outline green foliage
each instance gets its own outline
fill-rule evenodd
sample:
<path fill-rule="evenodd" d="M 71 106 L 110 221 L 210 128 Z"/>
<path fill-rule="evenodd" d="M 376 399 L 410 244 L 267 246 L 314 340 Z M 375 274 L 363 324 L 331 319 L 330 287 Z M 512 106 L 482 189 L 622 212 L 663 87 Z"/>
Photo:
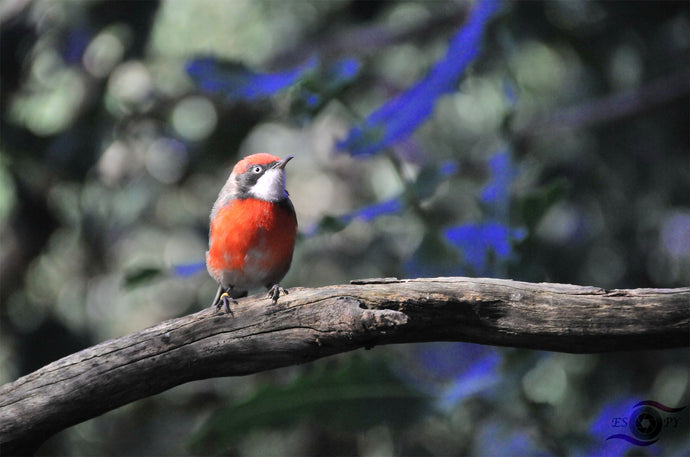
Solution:
<path fill-rule="evenodd" d="M 163 270 L 158 267 L 150 267 L 141 267 L 133 268 L 126 272 L 124 280 L 124 286 L 129 289 L 149 283 L 150 283 L 159 278 L 164 274 Z"/>
<path fill-rule="evenodd" d="M 354 356 L 346 358 L 337 366 L 327 363 L 314 364 L 310 369 L 298 375 L 294 382 L 286 386 L 270 384 L 258 388 L 251 396 L 215 411 L 192 438 L 190 445 L 194 451 L 221 452 L 239 441 L 250 432 L 269 428 L 288 429 L 302 423 L 309 423 L 317 427 L 350 432 L 363 432 L 375 426 L 384 424 L 396 429 L 402 428 L 414 423 L 417 417 L 428 408 L 430 397 L 405 384 L 389 368 L 387 362 L 379 357 Z"/>
<path fill-rule="evenodd" d="M 570 187 L 567 180 L 557 178 L 541 188 L 535 189 L 528 194 L 521 197 L 517 204 L 522 221 L 526 226 L 529 233 L 534 233 L 537 225 L 550 207 L 555 203 L 562 200 L 567 194 Z"/>

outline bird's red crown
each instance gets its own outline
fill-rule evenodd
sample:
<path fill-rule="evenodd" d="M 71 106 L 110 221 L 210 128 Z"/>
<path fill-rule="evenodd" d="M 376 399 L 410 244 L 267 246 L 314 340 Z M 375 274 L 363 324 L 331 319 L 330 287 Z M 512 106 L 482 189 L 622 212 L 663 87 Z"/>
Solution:
<path fill-rule="evenodd" d="M 234 167 L 232 171 L 235 175 L 243 174 L 250 166 L 255 165 L 261 165 L 281 160 L 281 159 L 273 155 L 266 153 L 257 153 L 246 157 L 239 161 Z"/>

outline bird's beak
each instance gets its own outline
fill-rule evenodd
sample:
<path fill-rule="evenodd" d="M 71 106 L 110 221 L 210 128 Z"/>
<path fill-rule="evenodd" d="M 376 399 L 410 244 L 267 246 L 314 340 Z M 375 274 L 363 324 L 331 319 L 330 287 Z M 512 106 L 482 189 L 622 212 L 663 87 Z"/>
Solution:
<path fill-rule="evenodd" d="M 295 156 L 289 156 L 284 159 L 277 162 L 272 168 L 280 169 L 284 169 L 285 165 Z"/>

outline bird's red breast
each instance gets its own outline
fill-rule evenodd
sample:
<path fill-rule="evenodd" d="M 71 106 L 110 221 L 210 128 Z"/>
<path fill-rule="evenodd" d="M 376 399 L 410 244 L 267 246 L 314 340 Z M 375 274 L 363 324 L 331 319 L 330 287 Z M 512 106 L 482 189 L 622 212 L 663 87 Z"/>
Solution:
<path fill-rule="evenodd" d="M 230 284 L 238 287 L 251 289 L 260 286 L 267 286 L 277 282 L 286 274 L 291 262 L 297 227 L 295 212 L 289 200 L 284 202 L 271 202 L 253 198 L 232 200 L 220 208 L 211 222 L 209 250 L 207 254 L 207 264 L 209 271 L 218 282 L 226 286 Z"/>

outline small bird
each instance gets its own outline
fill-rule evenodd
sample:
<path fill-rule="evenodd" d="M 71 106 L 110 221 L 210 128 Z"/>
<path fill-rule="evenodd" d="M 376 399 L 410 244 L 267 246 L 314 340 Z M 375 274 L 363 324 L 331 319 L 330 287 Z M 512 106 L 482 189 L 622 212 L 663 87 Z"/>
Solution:
<path fill-rule="evenodd" d="M 207 271 L 220 284 L 212 305 L 219 309 L 224 306 L 230 314 L 230 303 L 236 298 L 246 296 L 249 290 L 264 285 L 268 290 L 268 295 L 276 304 L 281 293 L 289 293 L 278 284 L 290 268 L 297 230 L 297 221 L 295 211 L 286 189 L 286 177 L 284 168 L 293 156 L 282 159 L 267 153 L 257 153 L 244 158 L 236 164 L 213 206 L 210 216 L 209 249 L 206 254 Z"/>

